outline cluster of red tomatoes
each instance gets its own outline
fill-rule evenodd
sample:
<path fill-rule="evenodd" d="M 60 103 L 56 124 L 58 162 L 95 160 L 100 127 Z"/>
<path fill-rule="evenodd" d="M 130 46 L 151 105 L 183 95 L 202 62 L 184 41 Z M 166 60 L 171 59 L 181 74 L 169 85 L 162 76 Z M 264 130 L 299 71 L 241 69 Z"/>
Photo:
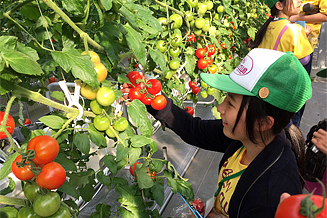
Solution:
<path fill-rule="evenodd" d="M 28 142 L 26 154 L 20 155 L 16 158 L 12 164 L 12 171 L 15 176 L 19 179 L 23 181 L 32 180 L 36 175 L 36 182 L 39 187 L 51 190 L 59 188 L 65 181 L 66 177 L 66 173 L 63 167 L 58 163 L 53 161 L 57 155 L 59 151 L 59 145 L 57 141 L 53 138 L 49 136 L 44 135 L 40 135 L 35 137 Z M 32 153 L 33 155 L 29 155 Z"/>
<path fill-rule="evenodd" d="M 198 68 L 201 69 L 201 70 L 206 68 L 206 67 L 211 65 L 213 61 L 212 57 L 211 59 L 210 57 L 216 53 L 216 47 L 214 45 L 210 44 L 205 48 L 198 48 L 196 51 L 196 56 L 199 58 L 197 64 Z M 218 51 L 219 53 L 219 48 Z"/>
<path fill-rule="evenodd" d="M 192 81 L 189 81 L 189 86 L 192 90 L 192 93 L 188 93 L 187 95 L 187 99 L 190 100 L 192 99 L 195 104 L 198 100 L 198 96 L 196 95 L 200 92 L 201 97 L 205 99 L 209 96 L 207 95 L 213 95 L 215 91 L 215 89 L 206 84 L 204 81 L 201 81 L 200 86 L 201 84 L 201 92 L 200 89 L 196 82 Z M 192 113 L 191 115 L 193 115 Z"/>
<path fill-rule="evenodd" d="M 139 100 L 146 105 L 151 105 L 153 109 L 159 110 L 163 109 L 166 106 L 167 102 L 166 98 L 162 95 L 160 94 L 162 87 L 161 82 L 156 79 L 151 79 L 146 82 L 144 80 L 141 74 L 136 71 L 132 71 L 127 74 L 127 78 L 128 78 L 132 85 L 132 86 L 129 92 L 129 97 L 131 101 L 137 99 Z"/>

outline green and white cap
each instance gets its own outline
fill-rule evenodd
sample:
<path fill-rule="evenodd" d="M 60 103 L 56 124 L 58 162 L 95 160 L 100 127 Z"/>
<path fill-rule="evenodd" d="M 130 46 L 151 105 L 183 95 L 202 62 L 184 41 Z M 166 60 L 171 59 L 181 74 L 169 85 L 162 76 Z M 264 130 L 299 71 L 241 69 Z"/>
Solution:
<path fill-rule="evenodd" d="M 237 94 L 252 96 L 255 96 L 281 109 L 292 112 L 296 112 L 304 105 L 306 101 L 310 99 L 312 94 L 311 81 L 309 76 L 305 69 L 292 52 L 282 52 L 268 49 L 256 48 L 248 53 L 237 67 L 228 75 L 201 73 L 200 76 L 210 86 L 220 90 Z"/>

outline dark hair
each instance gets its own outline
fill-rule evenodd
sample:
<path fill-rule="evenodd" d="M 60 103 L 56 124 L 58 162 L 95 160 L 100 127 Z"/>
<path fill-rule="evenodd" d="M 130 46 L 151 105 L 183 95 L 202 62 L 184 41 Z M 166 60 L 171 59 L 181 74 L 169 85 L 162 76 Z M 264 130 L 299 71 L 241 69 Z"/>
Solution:
<path fill-rule="evenodd" d="M 305 172 L 304 162 L 305 160 L 305 141 L 301 132 L 294 124 L 286 128 L 288 125 L 294 113 L 278 108 L 254 96 L 248 96 L 244 95 L 236 120 L 235 124 L 232 131 L 234 131 L 239 121 L 243 111 L 247 106 L 246 119 L 246 133 L 252 143 L 258 143 L 255 137 L 255 125 L 259 125 L 260 129 L 260 124 L 259 120 L 264 119 L 268 116 L 270 116 L 274 119 L 274 123 L 272 127 L 272 134 L 276 135 L 282 132 L 284 128 L 287 137 L 291 142 L 292 146 L 292 150 L 294 153 L 296 158 L 302 184 L 304 184 L 303 176 Z M 264 144 L 266 145 L 267 136 L 260 131 L 260 136 Z"/>
<path fill-rule="evenodd" d="M 252 49 L 258 47 L 262 41 L 269 25 L 272 20 L 273 22 L 274 17 L 278 15 L 279 11 L 276 7 L 275 4 L 271 9 L 271 16 L 263 25 L 258 31 L 255 36 L 255 40 L 253 42 L 252 38 L 247 44 L 247 47 Z M 280 0 L 281 3 L 288 8 L 292 6 L 290 5 L 294 3 L 292 1 L 284 0 Z"/>

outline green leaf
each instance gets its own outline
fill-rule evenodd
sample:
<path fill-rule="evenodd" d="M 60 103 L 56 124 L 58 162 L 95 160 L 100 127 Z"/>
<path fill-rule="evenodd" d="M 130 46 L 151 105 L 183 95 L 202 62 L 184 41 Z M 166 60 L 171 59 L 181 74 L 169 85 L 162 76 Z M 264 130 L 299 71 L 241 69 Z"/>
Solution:
<path fill-rule="evenodd" d="M 100 1 L 102 5 L 105 9 L 107 11 L 111 9 L 112 7 L 112 0 L 100 0 Z"/>
<path fill-rule="evenodd" d="M 112 182 L 114 186 L 128 186 L 128 181 L 126 179 L 118 177 L 114 177 Z"/>
<path fill-rule="evenodd" d="M 62 0 L 62 4 L 63 6 L 67 11 L 76 15 L 80 15 L 84 13 L 85 7 L 87 4 L 86 0 Z"/>
<path fill-rule="evenodd" d="M 117 164 L 113 156 L 114 155 L 105 155 L 107 156 L 103 156 L 105 157 L 103 158 L 105 166 L 109 169 L 111 173 L 116 174 L 117 170 Z"/>
<path fill-rule="evenodd" d="M 255 35 L 257 31 L 256 28 L 252 27 L 250 27 L 247 32 L 248 35 L 254 40 L 255 39 Z"/>
<path fill-rule="evenodd" d="M 65 94 L 61 91 L 53 91 L 50 96 L 55 99 L 60 101 L 64 101 L 65 97 Z"/>
<path fill-rule="evenodd" d="M 119 208 L 119 213 L 120 217 L 125 218 L 135 218 L 134 214 L 131 212 L 123 208 L 121 208 L 120 210 Z"/>
<path fill-rule="evenodd" d="M 135 30 L 140 31 L 139 27 L 138 29 L 137 17 L 130 11 L 124 6 L 122 6 L 119 10 L 119 11 L 122 15 L 123 16 L 125 17 L 128 22 Z"/>
<path fill-rule="evenodd" d="M 127 157 L 129 152 L 129 148 L 125 147 L 120 143 L 117 145 L 116 160 L 119 161 Z"/>
<path fill-rule="evenodd" d="M 188 198 L 192 201 L 194 200 L 194 193 L 192 188 L 192 184 L 183 180 L 179 179 L 177 179 L 176 181 L 175 179 L 177 186 L 177 188 L 181 195 L 182 195 Z"/>
<path fill-rule="evenodd" d="M 107 142 L 105 137 L 99 132 L 95 129 L 93 124 L 91 124 L 93 123 L 89 124 L 87 129 L 89 133 L 90 139 L 93 143 L 97 145 L 98 147 L 103 148 L 107 147 Z"/>
<path fill-rule="evenodd" d="M 185 71 L 188 73 L 186 74 L 193 75 L 194 73 L 194 72 L 196 61 L 194 54 L 194 49 L 190 47 L 189 46 L 186 50 L 185 57 L 185 61 L 187 62 L 185 66 Z"/>
<path fill-rule="evenodd" d="M 159 182 L 155 182 L 154 186 L 152 188 L 151 186 L 151 191 L 153 195 L 154 199 L 159 206 L 161 207 L 163 205 L 164 197 L 164 186 Z"/>
<path fill-rule="evenodd" d="M 51 51 L 51 54 L 53 58 L 67 73 L 71 71 L 75 78 L 79 78 L 79 79 L 93 87 L 97 87 L 99 86 L 99 82 L 97 76 L 97 74 L 94 68 L 94 64 L 93 63 L 88 56 L 84 55 L 82 55 L 75 49 L 65 47 L 62 51 Z"/>
<path fill-rule="evenodd" d="M 111 210 L 111 206 L 109 205 L 101 204 L 97 204 L 96 207 L 96 212 L 91 214 L 90 218 L 99 218 L 110 217 L 111 213 L 110 208 Z"/>
<path fill-rule="evenodd" d="M 0 181 L 6 178 L 9 174 L 10 172 L 11 174 L 11 166 L 14 161 L 19 154 L 18 153 L 17 151 L 15 154 L 14 152 L 14 154 L 10 156 L 10 158 L 6 160 L 3 164 L 3 165 L 0 169 Z"/>
<path fill-rule="evenodd" d="M 100 183 L 101 183 L 110 187 L 111 185 L 111 178 L 109 176 L 105 175 L 104 175 L 103 171 L 99 171 L 96 176 L 96 177 Z"/>
<path fill-rule="evenodd" d="M 142 149 L 140 148 L 130 148 L 128 159 L 129 159 L 129 163 L 135 163 L 139 158 L 141 154 Z"/>
<path fill-rule="evenodd" d="M 30 47 L 23 45 L 25 44 L 17 43 L 17 50 L 25 54 L 31 58 L 31 59 L 35 61 L 39 60 L 39 56 L 36 50 L 35 50 Z"/>
<path fill-rule="evenodd" d="M 68 181 L 66 180 L 62 186 L 58 188 L 58 190 L 71 196 L 77 199 L 79 198 L 79 194 L 76 188 L 78 188 L 72 184 Z"/>
<path fill-rule="evenodd" d="M 54 158 L 54 162 L 56 162 L 60 164 L 66 171 L 77 171 L 77 168 L 75 164 L 72 160 L 68 159 L 66 155 L 62 153 L 59 153 L 55 159 Z"/>
<path fill-rule="evenodd" d="M 148 144 L 151 144 L 153 141 L 153 139 L 140 135 L 134 135 L 131 139 L 131 146 L 137 148 L 143 147 L 144 146 Z"/>
<path fill-rule="evenodd" d="M 145 46 L 142 42 L 142 38 L 140 34 L 131 27 L 131 26 L 127 24 L 123 26 L 125 27 L 126 33 L 124 34 L 129 47 L 134 53 L 138 61 L 144 66 L 146 66 L 146 51 Z"/>
<path fill-rule="evenodd" d="M 9 179 L 9 183 L 7 187 L 1 190 L 0 191 L 0 195 L 6 195 L 13 192 L 15 190 L 16 184 L 14 180 L 10 177 L 6 177 Z"/>
<path fill-rule="evenodd" d="M 133 193 L 129 187 L 130 186 L 117 186 L 115 189 L 115 190 L 119 195 L 125 199 L 130 202 L 133 202 Z"/>
<path fill-rule="evenodd" d="M 90 183 L 87 184 L 83 187 L 79 187 L 78 190 L 83 200 L 87 202 L 91 200 L 94 194 L 94 189 L 92 184 Z"/>
<path fill-rule="evenodd" d="M 160 49 L 155 49 L 155 50 L 150 47 L 149 50 L 149 54 L 151 57 L 160 68 L 162 72 L 166 72 L 167 71 L 166 62 L 164 56 L 159 50 Z"/>
<path fill-rule="evenodd" d="M 89 168 L 87 171 L 83 171 L 75 173 L 70 173 L 69 176 L 70 179 L 69 180 L 74 186 L 79 187 L 83 187 L 87 185 L 89 183 L 94 183 L 94 181 L 95 173 L 93 169 Z"/>
<path fill-rule="evenodd" d="M 43 72 L 39 64 L 34 60 L 22 52 L 16 51 L 3 50 L 2 53 L 3 58 L 9 63 L 13 70 L 14 70 L 19 73 L 23 74 L 41 76 L 39 75 L 43 75 Z"/>
<path fill-rule="evenodd" d="M 78 132 L 74 134 L 73 141 L 76 146 L 81 152 L 85 154 L 89 154 L 90 150 L 90 141 L 87 135 L 86 134 L 82 134 Z"/>
<path fill-rule="evenodd" d="M 137 100 L 133 100 L 127 108 L 128 113 L 130 117 L 132 123 L 137 127 L 139 127 L 140 130 L 143 136 L 151 137 L 153 133 L 153 129 L 151 124 L 151 120 L 147 117 L 147 111 L 145 105 L 140 101 L 136 99 Z"/>
<path fill-rule="evenodd" d="M 177 182 L 176 181 L 177 179 L 172 178 L 172 173 L 166 170 L 164 170 L 164 175 L 167 179 L 167 184 L 170 188 L 171 187 L 172 190 L 174 194 L 176 194 L 178 190 Z"/>
<path fill-rule="evenodd" d="M 154 184 L 153 180 L 152 179 L 148 174 L 147 171 L 146 166 L 142 166 L 144 167 L 138 168 L 136 170 L 137 180 L 139 188 L 142 189 L 151 188 Z"/>
<path fill-rule="evenodd" d="M 65 120 L 58 116 L 54 115 L 47 115 L 49 116 L 44 116 L 40 118 L 39 117 L 39 121 L 40 121 L 46 125 L 53 129 L 59 129 L 64 125 L 65 121 Z"/>

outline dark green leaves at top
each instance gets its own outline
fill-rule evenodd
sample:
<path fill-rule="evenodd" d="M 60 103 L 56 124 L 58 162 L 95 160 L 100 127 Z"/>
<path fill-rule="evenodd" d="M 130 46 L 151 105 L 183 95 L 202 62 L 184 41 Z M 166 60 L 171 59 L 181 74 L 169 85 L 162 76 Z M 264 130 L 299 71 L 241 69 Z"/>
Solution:
<path fill-rule="evenodd" d="M 90 148 L 90 141 L 87 135 L 86 134 L 82 134 L 78 132 L 74 134 L 73 141 L 76 146 L 81 152 L 85 154 L 89 154 Z"/>
<path fill-rule="evenodd" d="M 89 134 L 90 140 L 99 147 L 102 148 L 108 147 L 107 146 L 107 142 L 105 137 L 100 132 L 96 130 L 93 124 L 91 124 L 93 123 L 89 124 L 87 129 Z"/>
<path fill-rule="evenodd" d="M 162 72 L 166 72 L 167 71 L 166 62 L 164 56 L 159 50 L 159 49 L 154 50 L 154 49 L 150 47 L 149 50 L 149 54 L 154 61 L 155 61 L 157 65 L 159 65 L 160 68 Z"/>
<path fill-rule="evenodd" d="M 99 82 L 98 80 L 96 71 L 94 69 L 94 65 L 90 58 L 84 55 L 82 55 L 75 49 L 69 48 L 65 48 L 61 51 L 51 51 L 52 56 L 55 61 L 67 72 L 71 71 L 75 78 L 79 78 L 80 79 L 88 84 L 93 87 L 97 87 L 99 86 Z"/>
<path fill-rule="evenodd" d="M 84 8 L 86 4 L 87 6 L 86 0 L 62 0 L 62 4 L 65 9 L 71 13 L 73 13 L 77 15 L 83 14 L 84 12 Z"/>

